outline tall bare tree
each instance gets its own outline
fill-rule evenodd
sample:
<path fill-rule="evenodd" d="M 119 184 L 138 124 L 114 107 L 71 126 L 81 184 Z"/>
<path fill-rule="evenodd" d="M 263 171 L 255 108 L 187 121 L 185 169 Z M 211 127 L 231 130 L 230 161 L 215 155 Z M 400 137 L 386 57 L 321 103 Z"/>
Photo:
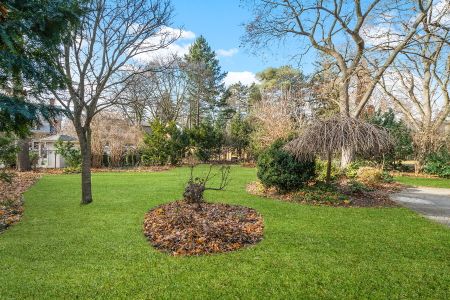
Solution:
<path fill-rule="evenodd" d="M 148 71 L 147 69 L 139 66 L 139 59 L 151 52 L 164 48 L 175 41 L 179 35 L 168 27 L 171 21 L 173 10 L 169 0 L 93 0 L 88 3 L 86 13 L 63 47 L 63 53 L 57 60 L 60 70 L 66 78 L 66 93 L 61 93 L 54 91 L 53 95 L 68 112 L 68 116 L 73 122 L 80 144 L 82 156 L 82 204 L 92 203 L 91 180 L 91 123 L 95 115 L 113 105 L 117 104 L 125 87 L 123 83 L 136 74 Z"/>
<path fill-rule="evenodd" d="M 338 76 L 337 83 L 339 95 L 339 110 L 342 115 L 350 117 L 359 117 L 369 100 L 377 84 L 386 70 L 396 58 L 400 51 L 408 45 L 427 13 L 434 0 L 370 0 L 366 1 L 354 0 L 307 0 L 303 1 L 289 0 L 249 0 L 253 8 L 254 19 L 246 27 L 246 34 L 243 41 L 257 47 L 265 47 L 269 43 L 275 41 L 283 41 L 289 38 L 297 38 L 305 47 L 305 52 L 312 48 L 330 57 L 338 68 Z M 362 96 L 351 99 L 352 81 L 357 75 L 363 60 L 372 61 L 371 77 Z M 342 151 L 341 164 L 343 168 L 352 160 L 353 154 L 350 148 Z"/>
<path fill-rule="evenodd" d="M 148 72 L 136 75 L 130 78 L 122 97 L 123 98 L 121 108 L 125 115 L 131 120 L 139 124 L 146 119 L 150 118 L 152 119 L 159 118 L 164 124 L 171 121 L 180 122 L 185 117 L 183 109 L 186 103 L 187 97 L 187 76 L 185 72 L 186 65 L 182 58 L 175 56 L 168 56 L 155 59 L 148 68 L 159 70 L 156 72 Z"/>
<path fill-rule="evenodd" d="M 396 61 L 384 75 L 380 84 L 388 98 L 394 103 L 398 111 L 402 113 L 414 131 L 415 139 L 416 171 L 420 171 L 426 155 L 438 148 L 444 137 L 440 133 L 444 123 L 450 115 L 450 99 L 449 95 L 450 69 L 450 2 L 442 1 L 434 5 L 422 22 L 422 30 L 417 32 L 413 37 L 414 43 L 404 50 Z"/>

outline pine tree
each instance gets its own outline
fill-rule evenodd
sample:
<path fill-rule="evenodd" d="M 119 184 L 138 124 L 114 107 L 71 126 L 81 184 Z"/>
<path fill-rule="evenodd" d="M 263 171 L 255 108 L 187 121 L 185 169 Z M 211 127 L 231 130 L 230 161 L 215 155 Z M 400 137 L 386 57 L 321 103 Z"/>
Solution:
<path fill-rule="evenodd" d="M 49 107 L 30 102 L 29 98 L 44 90 L 44 82 L 56 89 L 60 86 L 64 78 L 58 75 L 53 59 L 60 50 L 60 45 L 70 26 L 78 21 L 81 11 L 78 1 L 44 0 L 34 0 L 22 1 L 4 0 L 0 5 L 0 131 L 13 133 L 23 136 L 27 134 L 32 123 L 39 121 L 40 117 L 51 118 L 55 112 Z M 28 88 L 26 93 L 24 87 Z"/>
<path fill-rule="evenodd" d="M 224 90 L 224 85 L 223 80 L 227 73 L 222 71 L 215 53 L 208 44 L 204 37 L 200 36 L 189 49 L 189 53 L 185 57 L 188 67 L 187 72 L 189 83 L 188 90 L 189 94 L 188 121 L 188 127 L 199 126 L 205 114 L 210 114 L 214 115 L 215 109 L 217 108 L 219 96 Z"/>

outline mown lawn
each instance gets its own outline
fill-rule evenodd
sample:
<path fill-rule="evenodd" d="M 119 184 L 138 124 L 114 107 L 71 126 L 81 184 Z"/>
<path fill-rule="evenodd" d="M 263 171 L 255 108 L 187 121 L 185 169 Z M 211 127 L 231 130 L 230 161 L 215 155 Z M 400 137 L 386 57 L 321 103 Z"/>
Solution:
<path fill-rule="evenodd" d="M 398 182 L 406 185 L 417 186 L 429 187 L 444 188 L 450 188 L 450 179 L 440 178 L 428 178 L 422 177 L 402 176 L 397 176 L 393 179 Z"/>
<path fill-rule="evenodd" d="M 258 245 L 232 253 L 201 257 L 172 257 L 155 251 L 144 238 L 141 228 L 145 212 L 156 205 L 179 198 L 188 175 L 188 169 L 180 168 L 161 173 L 111 173 L 94 175 L 94 203 L 88 206 L 79 206 L 79 177 L 75 175 L 46 176 L 26 194 L 26 212 L 21 222 L 0 235 L 0 299 L 44 298 L 49 299 L 73 298 L 88 299 L 98 298 L 145 299 L 236 298 L 271 299 L 331 298 L 450 299 L 450 229 L 431 222 L 404 208 L 371 209 L 314 207 L 260 198 L 246 194 L 244 187 L 247 182 L 255 179 L 255 169 L 233 167 L 231 184 L 226 192 L 207 192 L 207 198 L 211 200 L 244 205 L 257 209 L 265 218 L 265 238 Z"/>

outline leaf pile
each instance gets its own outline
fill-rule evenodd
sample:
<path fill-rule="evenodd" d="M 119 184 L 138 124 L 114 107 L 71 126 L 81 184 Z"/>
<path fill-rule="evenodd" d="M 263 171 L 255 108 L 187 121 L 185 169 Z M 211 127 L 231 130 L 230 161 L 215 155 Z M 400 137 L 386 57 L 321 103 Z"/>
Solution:
<path fill-rule="evenodd" d="M 14 174 L 13 178 L 11 183 L 0 181 L 0 232 L 4 230 L 13 224 L 20 220 L 23 212 L 23 205 L 22 194 L 30 187 L 39 179 L 40 175 L 32 172 L 27 172 L 25 173 L 18 173 Z"/>
<path fill-rule="evenodd" d="M 253 209 L 241 206 L 222 204 L 203 203 L 199 206 L 195 204 L 189 204 L 183 201 L 178 201 L 159 206 L 151 210 L 145 215 L 144 228 L 144 233 L 154 247 L 164 252 L 174 255 L 199 255 L 232 251 L 259 242 L 263 236 L 263 220 L 260 214 Z"/>

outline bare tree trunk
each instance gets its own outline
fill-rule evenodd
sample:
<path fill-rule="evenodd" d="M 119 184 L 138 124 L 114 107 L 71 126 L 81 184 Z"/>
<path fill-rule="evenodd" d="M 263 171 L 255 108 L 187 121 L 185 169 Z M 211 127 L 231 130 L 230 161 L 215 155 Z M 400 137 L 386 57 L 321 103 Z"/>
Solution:
<path fill-rule="evenodd" d="M 350 147 L 343 147 L 341 151 L 341 160 L 340 165 L 341 169 L 343 169 L 347 168 L 349 164 L 353 161 L 354 155 L 353 149 Z"/>
<path fill-rule="evenodd" d="M 22 139 L 18 140 L 17 145 L 19 147 L 19 151 L 17 155 L 17 159 L 16 162 L 17 166 L 17 171 L 22 172 L 30 171 L 31 169 L 31 164 L 29 154 L 29 138 L 24 138 L 26 139 Z"/>
<path fill-rule="evenodd" d="M 200 124 L 200 101 L 198 98 L 196 105 L 196 126 L 198 127 Z"/>
<path fill-rule="evenodd" d="M 340 91 L 340 106 L 341 116 L 344 118 L 349 118 L 350 116 L 349 93 L 349 87 L 348 80 L 345 80 L 342 84 Z M 347 168 L 348 165 L 353 161 L 354 155 L 353 149 L 347 145 L 348 146 L 343 146 L 341 150 L 341 155 L 340 168 L 343 169 Z"/>
<path fill-rule="evenodd" d="M 79 138 L 81 155 L 82 155 L 81 173 L 82 185 L 82 193 L 81 204 L 87 205 L 93 201 L 92 197 L 91 176 L 91 138 L 90 129 L 80 128 L 77 131 L 78 138 Z"/>
<path fill-rule="evenodd" d="M 326 178 L 326 182 L 328 185 L 331 181 L 331 176 L 332 160 L 332 154 L 330 151 L 327 155 L 327 163 Z"/>

